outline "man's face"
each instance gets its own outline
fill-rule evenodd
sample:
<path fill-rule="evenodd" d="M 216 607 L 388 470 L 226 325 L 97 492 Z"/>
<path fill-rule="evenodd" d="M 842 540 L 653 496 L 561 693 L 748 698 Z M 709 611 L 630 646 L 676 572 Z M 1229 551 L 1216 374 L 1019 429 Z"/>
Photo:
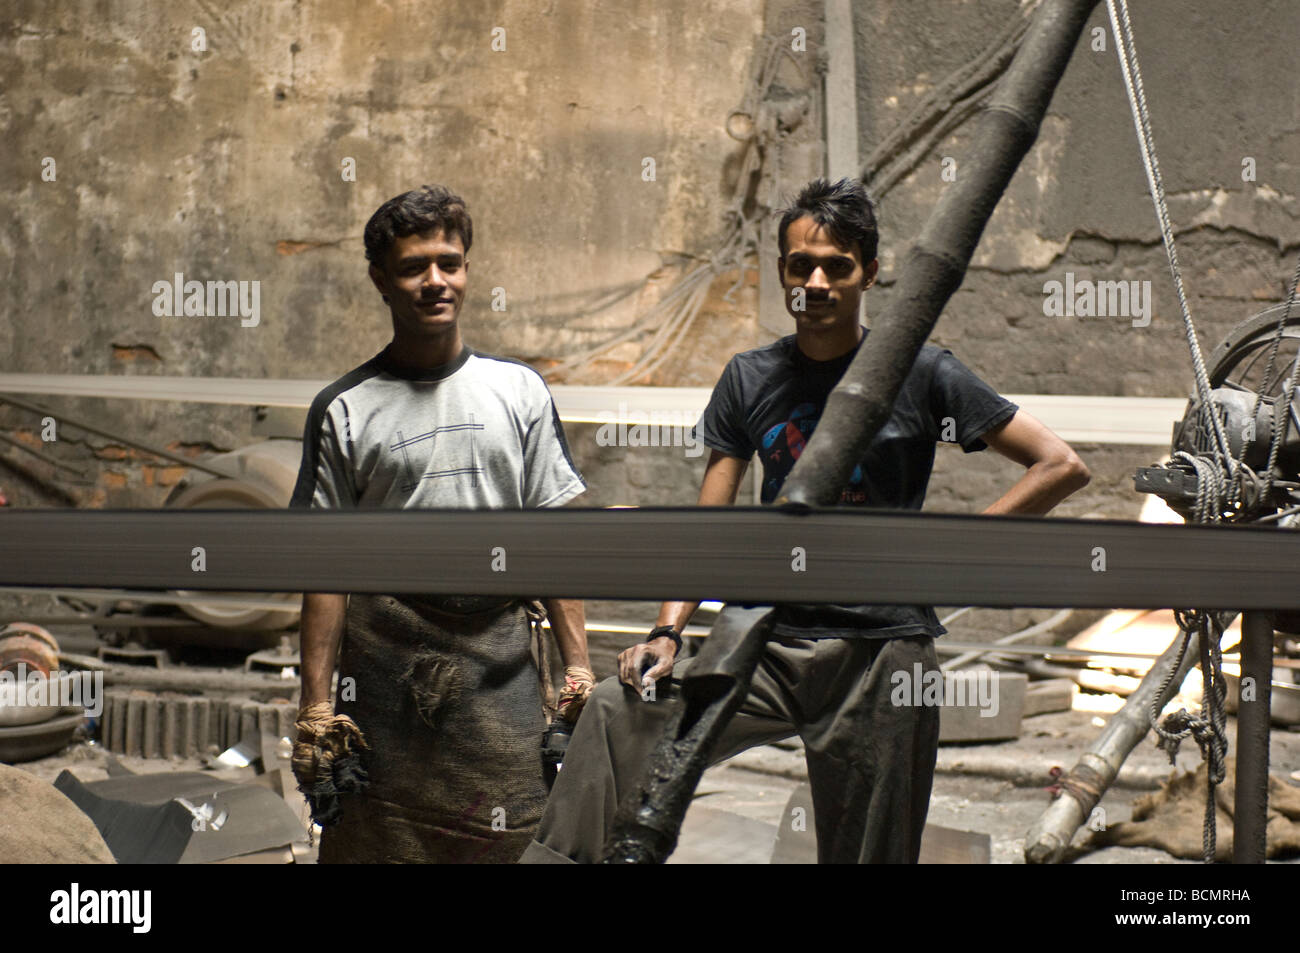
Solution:
<path fill-rule="evenodd" d="M 468 263 L 461 238 L 456 232 L 448 236 L 440 230 L 432 233 L 397 237 L 389 251 L 382 271 L 372 264 L 369 272 L 375 285 L 387 299 L 394 317 L 395 329 L 420 337 L 440 334 L 455 326 L 464 298 L 467 282 Z"/>
<path fill-rule="evenodd" d="M 785 292 L 786 306 L 800 330 L 830 330 L 840 326 L 857 326 L 861 294 L 874 282 L 878 267 L 877 260 L 863 264 L 859 248 L 838 245 L 827 229 L 817 224 L 810 215 L 792 221 L 786 231 L 786 255 L 778 260 L 778 267 Z"/>

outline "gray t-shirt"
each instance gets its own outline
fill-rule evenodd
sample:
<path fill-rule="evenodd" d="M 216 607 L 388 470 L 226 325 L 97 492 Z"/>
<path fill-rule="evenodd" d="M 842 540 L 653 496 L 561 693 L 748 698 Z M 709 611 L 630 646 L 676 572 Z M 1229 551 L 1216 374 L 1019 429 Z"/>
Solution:
<path fill-rule="evenodd" d="M 394 366 L 386 349 L 321 391 L 312 402 L 304 433 L 303 459 L 290 506 L 318 508 L 425 508 L 512 509 L 560 506 L 585 490 L 585 483 L 573 463 L 551 395 L 540 374 L 524 363 L 464 349 L 456 359 L 435 369 L 414 371 Z"/>

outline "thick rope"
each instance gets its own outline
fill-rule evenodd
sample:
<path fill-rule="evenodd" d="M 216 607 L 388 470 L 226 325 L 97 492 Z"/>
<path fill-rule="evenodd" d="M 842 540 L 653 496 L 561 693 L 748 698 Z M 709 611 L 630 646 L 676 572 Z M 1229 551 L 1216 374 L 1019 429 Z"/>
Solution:
<path fill-rule="evenodd" d="M 335 715 L 331 702 L 319 702 L 300 709 L 296 723 L 297 740 L 294 746 L 291 767 L 310 808 L 312 821 L 324 828 L 335 824 L 342 818 L 340 795 L 364 791 L 369 777 L 361 762 L 361 755 L 369 746 L 356 723 L 347 715 Z"/>
<path fill-rule="evenodd" d="M 1228 742 L 1226 731 L 1226 683 L 1222 675 L 1221 640 L 1224 630 L 1216 615 L 1195 610 L 1186 612 L 1179 610 L 1176 615 L 1183 637 L 1177 660 L 1156 694 L 1149 714 L 1151 726 L 1158 736 L 1157 746 L 1165 751 L 1173 765 L 1181 742 L 1190 736 L 1198 746 L 1207 765 L 1208 784 L 1203 825 L 1203 861 L 1208 864 L 1214 862 L 1217 848 L 1215 789 L 1225 779 Z M 1175 673 L 1180 669 L 1193 633 L 1197 634 L 1203 682 L 1203 699 L 1200 711 L 1195 715 L 1184 708 L 1170 714 L 1161 723 L 1160 714 Z"/>

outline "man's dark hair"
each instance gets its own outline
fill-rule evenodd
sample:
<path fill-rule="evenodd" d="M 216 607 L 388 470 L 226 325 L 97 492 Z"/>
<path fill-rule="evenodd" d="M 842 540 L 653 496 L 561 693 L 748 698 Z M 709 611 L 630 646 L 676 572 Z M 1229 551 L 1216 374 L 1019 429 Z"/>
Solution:
<path fill-rule="evenodd" d="M 784 209 L 778 233 L 778 242 L 781 256 L 785 257 L 787 250 L 787 230 L 790 224 L 802 217 L 811 217 L 817 224 L 826 228 L 837 244 L 848 247 L 857 246 L 864 267 L 877 257 L 878 233 L 873 206 L 864 186 L 857 180 L 842 178 L 833 184 L 823 179 L 817 179 L 807 185 L 788 208 Z"/>
<path fill-rule="evenodd" d="M 454 234 L 460 235 L 465 252 L 469 251 L 472 241 L 472 222 L 463 200 L 445 187 L 438 185 L 423 185 L 419 188 L 406 192 L 387 201 L 375 212 L 367 223 L 364 232 L 365 255 L 368 261 L 381 267 L 396 238 L 417 234 L 423 235 L 441 231 L 447 236 Z"/>

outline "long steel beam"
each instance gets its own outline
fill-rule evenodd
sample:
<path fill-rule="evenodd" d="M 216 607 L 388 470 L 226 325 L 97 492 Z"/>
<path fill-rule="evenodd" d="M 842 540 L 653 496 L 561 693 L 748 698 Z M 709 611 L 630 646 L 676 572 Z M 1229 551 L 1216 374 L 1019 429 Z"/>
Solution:
<path fill-rule="evenodd" d="M 0 585 L 290 592 L 311 591 L 466 594 L 639 599 L 717 599 L 744 603 L 813 602 L 1043 607 L 1170 607 L 1300 609 L 1300 533 L 1266 527 L 1155 525 L 1132 522 L 954 515 L 831 508 L 801 512 L 771 508 L 673 508 L 500 511 L 94 511 L 26 510 L 0 512 Z"/>

